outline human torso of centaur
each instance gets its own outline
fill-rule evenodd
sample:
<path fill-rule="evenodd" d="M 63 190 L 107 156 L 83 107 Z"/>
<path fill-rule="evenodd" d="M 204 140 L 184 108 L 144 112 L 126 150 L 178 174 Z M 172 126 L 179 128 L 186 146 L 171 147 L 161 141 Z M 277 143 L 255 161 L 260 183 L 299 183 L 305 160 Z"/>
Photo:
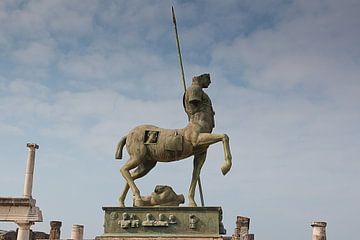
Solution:
<path fill-rule="evenodd" d="M 207 94 L 203 90 L 200 86 L 196 85 L 191 85 L 186 91 L 184 97 L 184 104 L 185 110 L 189 118 L 189 124 L 195 124 L 200 132 L 205 132 L 210 133 L 215 126 L 214 117 L 215 113 L 212 106 L 211 100 Z"/>

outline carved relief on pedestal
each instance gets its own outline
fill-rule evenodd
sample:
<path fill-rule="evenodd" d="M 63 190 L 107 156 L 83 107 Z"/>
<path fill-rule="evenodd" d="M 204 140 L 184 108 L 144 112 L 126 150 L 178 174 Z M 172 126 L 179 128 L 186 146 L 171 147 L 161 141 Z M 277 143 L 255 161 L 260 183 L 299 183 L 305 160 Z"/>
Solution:
<path fill-rule="evenodd" d="M 118 225 L 119 224 L 121 228 L 126 229 L 132 227 L 130 228 L 135 228 L 139 227 L 139 221 L 140 220 L 136 219 L 136 215 L 132 214 L 129 215 L 129 214 L 125 212 L 125 213 L 122 214 L 122 220 L 118 221 Z"/>
<path fill-rule="evenodd" d="M 151 213 L 147 213 L 146 216 L 146 220 L 142 222 L 142 226 L 147 227 L 168 227 L 170 223 L 171 224 L 177 224 L 176 219 L 174 215 L 170 214 L 168 218 L 162 213 L 159 214 L 158 220 L 155 219 Z"/>
<path fill-rule="evenodd" d="M 189 217 L 189 228 L 192 229 L 196 229 L 197 227 L 197 223 L 199 222 L 199 218 L 197 217 L 193 214 L 192 213 Z"/>

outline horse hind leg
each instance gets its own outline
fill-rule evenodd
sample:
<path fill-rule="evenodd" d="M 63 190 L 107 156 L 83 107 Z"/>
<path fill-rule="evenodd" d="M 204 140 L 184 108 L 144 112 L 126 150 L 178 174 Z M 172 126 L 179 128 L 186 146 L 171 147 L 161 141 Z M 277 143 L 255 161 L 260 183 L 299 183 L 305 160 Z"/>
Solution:
<path fill-rule="evenodd" d="M 201 170 L 202 167 L 206 159 L 207 151 L 200 153 L 195 155 L 194 157 L 193 168 L 193 172 L 191 182 L 189 189 L 188 197 L 189 203 L 189 207 L 196 207 L 197 205 L 194 198 L 195 194 L 195 190 L 197 181 L 198 181 Z"/>
<path fill-rule="evenodd" d="M 135 180 L 144 176 L 155 166 L 157 162 L 155 161 L 145 161 L 145 162 L 139 165 L 131 174 L 132 179 Z M 126 182 L 125 186 L 119 198 L 119 203 L 120 207 L 125 207 L 125 206 L 124 202 L 127 194 L 130 188 L 129 184 Z"/>
<path fill-rule="evenodd" d="M 138 166 L 142 163 L 144 159 L 138 156 L 134 156 L 130 155 L 130 159 L 121 167 L 120 171 L 122 175 L 125 179 L 126 183 L 128 184 L 132 191 L 134 196 L 135 201 L 139 201 L 139 203 L 137 204 L 141 205 L 141 201 L 140 192 L 136 185 L 135 184 L 133 179 L 131 176 L 130 171 Z"/>
<path fill-rule="evenodd" d="M 119 206 L 121 207 L 125 207 L 125 202 L 124 204 L 126 197 L 126 196 L 130 188 L 128 183 L 126 182 L 125 181 L 125 185 L 123 190 L 121 194 L 120 193 L 119 202 Z M 131 172 L 131 176 L 133 180 L 135 180 L 137 176 L 139 171 L 143 168 L 143 164 L 139 165 L 134 171 L 135 172 Z"/>

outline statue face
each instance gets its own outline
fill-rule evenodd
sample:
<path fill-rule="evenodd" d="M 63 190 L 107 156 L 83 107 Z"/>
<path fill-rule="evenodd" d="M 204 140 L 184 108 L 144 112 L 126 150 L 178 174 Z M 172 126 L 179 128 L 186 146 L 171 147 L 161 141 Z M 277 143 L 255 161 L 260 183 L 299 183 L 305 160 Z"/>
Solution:
<path fill-rule="evenodd" d="M 202 87 L 207 88 L 208 88 L 211 82 L 210 77 L 211 76 L 204 76 L 202 79 Z"/>
<path fill-rule="evenodd" d="M 208 88 L 208 86 L 209 86 L 211 82 L 210 78 L 210 74 L 202 74 L 202 75 L 194 77 L 193 79 L 193 83 L 194 83 L 202 87 L 203 88 Z"/>

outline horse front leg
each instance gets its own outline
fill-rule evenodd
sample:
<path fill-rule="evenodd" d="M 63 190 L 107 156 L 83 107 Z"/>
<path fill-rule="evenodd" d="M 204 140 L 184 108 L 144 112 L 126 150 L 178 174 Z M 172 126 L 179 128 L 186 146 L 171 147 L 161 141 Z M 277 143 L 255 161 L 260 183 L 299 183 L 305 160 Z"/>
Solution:
<path fill-rule="evenodd" d="M 225 175 L 226 175 L 231 168 L 232 164 L 232 157 L 230 148 L 229 139 L 228 135 L 224 134 L 222 135 L 224 135 L 222 139 L 224 152 L 225 161 L 226 162 L 222 165 L 221 170 L 224 176 Z"/>
<path fill-rule="evenodd" d="M 188 196 L 189 203 L 189 207 L 196 207 L 197 205 L 194 198 L 195 196 L 195 190 L 197 182 L 198 181 L 201 170 L 202 167 L 206 159 L 207 152 L 206 151 L 195 155 L 194 154 L 193 171 L 193 172 L 190 186 Z"/>
<path fill-rule="evenodd" d="M 226 134 L 218 134 L 204 133 L 200 133 L 198 137 L 198 140 L 197 145 L 209 145 L 222 141 L 224 150 L 224 154 L 225 162 L 222 166 L 221 169 L 223 175 L 226 175 L 229 170 L 231 169 L 232 163 L 232 158 L 230 149 L 229 138 Z"/>

